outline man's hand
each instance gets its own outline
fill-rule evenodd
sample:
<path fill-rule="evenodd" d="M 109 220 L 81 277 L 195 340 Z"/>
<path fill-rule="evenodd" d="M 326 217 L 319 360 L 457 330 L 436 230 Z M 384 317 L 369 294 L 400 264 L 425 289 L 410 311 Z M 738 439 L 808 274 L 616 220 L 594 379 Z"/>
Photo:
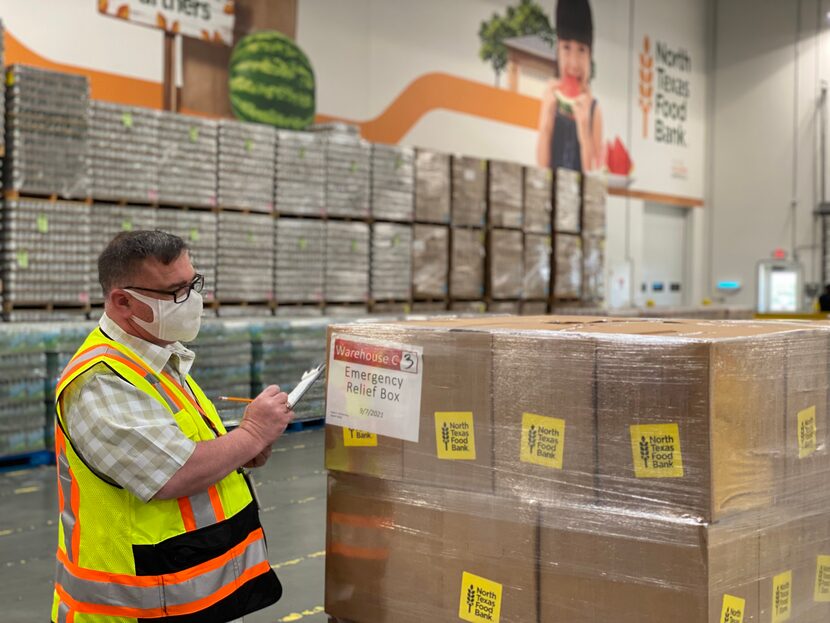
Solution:
<path fill-rule="evenodd" d="M 280 437 L 294 417 L 294 413 L 287 406 L 288 396 L 285 392 L 281 392 L 279 387 L 274 384 L 265 388 L 247 407 L 243 418 L 239 425 L 240 429 L 244 430 L 256 439 L 261 449 L 270 448 L 273 443 Z"/>
<path fill-rule="evenodd" d="M 271 446 L 266 446 L 266 448 L 250 461 L 242 467 L 249 468 L 258 468 L 264 466 L 267 462 L 272 452 Z"/>

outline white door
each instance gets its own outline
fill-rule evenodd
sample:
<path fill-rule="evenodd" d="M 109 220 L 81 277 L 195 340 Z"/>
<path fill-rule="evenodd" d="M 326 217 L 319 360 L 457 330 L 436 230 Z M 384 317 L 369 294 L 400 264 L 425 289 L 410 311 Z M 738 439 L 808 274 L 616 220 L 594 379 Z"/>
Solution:
<path fill-rule="evenodd" d="M 643 236 L 644 241 L 643 276 L 640 286 L 641 301 L 651 300 L 657 306 L 680 306 L 687 303 L 686 286 L 688 249 L 687 228 L 687 209 L 655 203 L 646 203 L 644 209 Z"/>

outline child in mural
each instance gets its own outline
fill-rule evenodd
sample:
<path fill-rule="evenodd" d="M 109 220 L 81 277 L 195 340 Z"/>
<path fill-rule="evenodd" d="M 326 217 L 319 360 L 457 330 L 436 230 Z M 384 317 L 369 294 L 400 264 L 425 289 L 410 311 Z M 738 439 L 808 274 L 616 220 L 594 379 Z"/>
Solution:
<path fill-rule="evenodd" d="M 537 162 L 539 166 L 556 169 L 561 167 L 582 172 L 598 169 L 602 166 L 603 127 L 601 110 L 597 101 L 592 95 L 589 83 L 592 71 L 593 22 L 589 0 L 559 0 L 556 9 L 557 58 L 558 77 L 549 81 L 542 100 L 537 147 Z"/>

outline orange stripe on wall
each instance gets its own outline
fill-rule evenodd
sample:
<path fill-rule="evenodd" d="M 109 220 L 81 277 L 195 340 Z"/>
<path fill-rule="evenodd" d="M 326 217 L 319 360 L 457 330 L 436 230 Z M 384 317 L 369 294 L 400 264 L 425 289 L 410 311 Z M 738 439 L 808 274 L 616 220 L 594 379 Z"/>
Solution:
<path fill-rule="evenodd" d="M 435 110 L 447 110 L 535 130 L 537 126 L 541 102 L 535 98 L 443 73 L 429 73 L 418 77 L 406 87 L 394 101 L 377 117 L 369 121 L 359 122 L 322 114 L 317 116 L 318 122 L 342 121 L 358 125 L 364 138 L 372 142 L 392 144 L 398 143 L 426 113 Z"/>

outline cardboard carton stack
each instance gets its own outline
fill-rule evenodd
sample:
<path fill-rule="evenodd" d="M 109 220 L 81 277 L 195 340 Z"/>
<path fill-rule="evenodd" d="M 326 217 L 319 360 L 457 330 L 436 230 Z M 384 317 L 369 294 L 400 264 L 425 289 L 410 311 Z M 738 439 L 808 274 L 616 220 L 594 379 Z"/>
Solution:
<path fill-rule="evenodd" d="M 326 460 L 329 476 L 326 611 L 337 620 L 371 623 L 380 621 L 635 622 L 719 623 L 830 620 L 830 457 L 827 444 L 827 398 L 830 387 L 830 327 L 805 324 L 543 317 L 448 319 L 417 322 L 333 326 L 330 330 L 329 418 L 352 426 L 327 425 Z M 361 377 L 380 385 L 406 370 L 406 358 L 384 363 L 385 347 L 415 354 L 421 385 L 417 442 L 361 432 L 361 415 L 377 406 L 354 379 L 362 374 L 361 343 L 378 363 L 377 376 Z M 343 420 L 337 404 L 349 404 L 356 419 Z M 348 364 L 333 367 L 332 352 Z M 411 402 L 394 411 L 401 418 Z"/>
<path fill-rule="evenodd" d="M 450 170 L 450 155 L 426 149 L 415 149 L 415 207 L 414 216 L 416 222 L 448 224 L 450 220 L 451 175 Z"/>
<path fill-rule="evenodd" d="M 452 226 L 484 227 L 487 210 L 487 160 L 458 155 L 452 157 Z"/>
<path fill-rule="evenodd" d="M 523 224 L 523 183 L 522 166 L 517 163 L 501 161 L 490 161 L 489 166 L 488 186 L 489 200 L 489 221 L 491 226 L 502 228 L 521 228 Z"/>
<path fill-rule="evenodd" d="M 315 216 L 323 216 L 326 211 L 326 191 L 325 140 L 323 134 L 285 130 L 277 130 L 274 182 L 274 204 L 276 211 L 281 214 Z"/>
<path fill-rule="evenodd" d="M 323 301 L 326 221 L 309 219 L 280 218 L 276 221 L 275 254 L 275 296 L 278 303 L 318 302 Z"/>
<path fill-rule="evenodd" d="M 246 123 L 224 119 L 218 122 L 218 141 L 217 200 L 220 206 L 247 209 L 253 211 L 270 213 L 273 209 L 276 147 L 276 130 L 271 126 L 260 124 Z"/>
<path fill-rule="evenodd" d="M 485 279 L 484 281 L 486 255 L 485 248 L 485 235 L 484 230 L 456 228 L 452 228 L 450 267 L 450 294 L 452 298 L 461 300 L 480 299 L 484 294 Z"/>

